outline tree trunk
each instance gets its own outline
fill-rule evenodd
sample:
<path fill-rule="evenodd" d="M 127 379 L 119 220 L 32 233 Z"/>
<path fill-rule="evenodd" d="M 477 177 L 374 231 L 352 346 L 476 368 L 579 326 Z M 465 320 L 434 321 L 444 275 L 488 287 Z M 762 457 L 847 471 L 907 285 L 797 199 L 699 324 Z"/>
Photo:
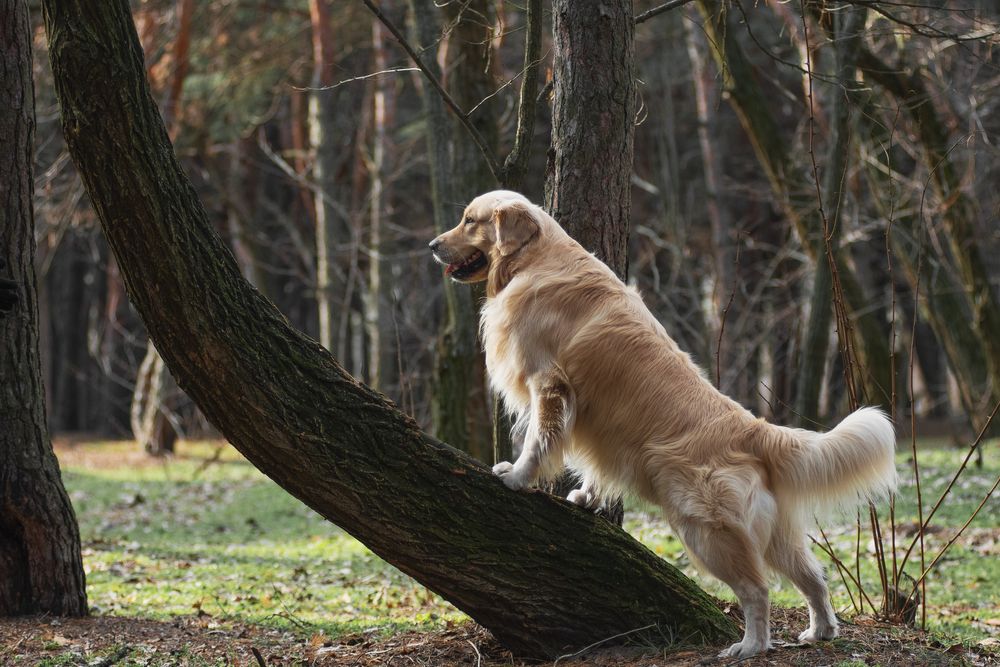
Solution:
<path fill-rule="evenodd" d="M 0 616 L 39 613 L 78 616 L 88 613 L 77 523 L 48 436 L 38 343 L 38 310 L 34 265 L 35 247 L 32 203 L 33 189 L 34 94 L 32 82 L 31 45 L 27 4 L 20 0 L 4 0 L 0 2 L 0 37 L 4 46 L 0 54 L 0 155 L 6 156 L 0 163 L 0 264 L 8 265 L 19 291 L 15 309 L 0 320 Z"/>
<path fill-rule="evenodd" d="M 657 624 L 656 635 L 715 642 L 735 635 L 735 626 L 695 584 L 615 527 L 544 493 L 510 493 L 485 467 L 419 431 L 415 423 L 376 392 L 348 376 L 322 346 L 290 327 L 283 316 L 241 277 L 235 261 L 212 228 L 193 187 L 180 168 L 143 77 L 142 56 L 126 0 L 103 2 L 98 9 L 84 1 L 48 0 L 43 4 L 52 65 L 67 143 L 122 270 L 132 300 L 176 378 L 214 424 L 254 464 L 290 492 L 367 544 L 373 551 L 468 613 L 518 653 L 549 658 L 612 636 Z"/>
<path fill-rule="evenodd" d="M 170 393 L 173 382 L 161 356 L 151 340 L 147 343 L 147 351 L 137 373 L 130 414 L 130 422 L 134 439 L 148 454 L 155 456 L 163 456 L 173 453 L 178 434 L 168 418 L 169 407 L 167 398 Z"/>
<path fill-rule="evenodd" d="M 683 20 L 688 58 L 691 65 L 697 123 L 698 142 L 701 153 L 706 194 L 705 211 L 711 226 L 713 254 L 715 269 L 715 285 L 712 293 L 715 310 L 719 315 L 722 326 L 714 346 L 714 355 L 710 355 L 707 343 L 700 362 L 710 369 L 710 359 L 715 361 L 710 376 L 720 389 L 729 383 L 723 383 L 723 373 L 727 370 L 742 374 L 737 368 L 735 353 L 740 345 L 737 328 L 732 326 L 726 327 L 725 322 L 735 319 L 733 307 L 737 300 L 730 297 L 738 291 L 738 234 L 732 219 L 730 203 L 722 184 L 722 168 L 719 149 L 718 96 L 715 92 L 715 74 L 709 71 L 704 53 L 704 36 L 692 20 Z"/>
<path fill-rule="evenodd" d="M 134 439 L 148 453 L 154 456 L 163 456 L 173 453 L 177 434 L 168 417 L 171 407 L 166 403 L 174 383 L 151 338 L 147 343 L 145 355 L 137 374 L 130 409 L 130 421 Z M 171 138 L 175 139 L 181 128 L 180 116 L 183 88 L 189 66 L 189 53 L 195 4 L 194 0 L 177 0 L 177 33 L 173 43 L 173 71 L 163 106 L 163 120 Z"/>
<path fill-rule="evenodd" d="M 392 124 L 394 101 L 394 91 L 391 77 L 383 76 L 376 79 L 373 99 L 371 160 L 369 166 L 371 188 L 370 193 L 368 287 L 365 302 L 365 314 L 369 351 L 369 385 L 398 401 L 401 397 L 398 384 L 397 331 L 391 269 L 392 241 L 389 234 L 388 217 L 389 212 L 388 179 L 390 170 L 389 157 L 392 153 L 388 129 Z M 386 34 L 381 21 L 372 18 L 372 41 L 375 71 L 385 71 L 388 67 Z M 382 7 L 391 12 L 390 2 L 383 0 Z"/>
<path fill-rule="evenodd" d="M 604 262 L 623 280 L 627 278 L 633 146 L 636 105 L 634 31 L 631 1 L 617 0 L 599 3 L 553 0 L 553 51 L 554 101 L 552 115 L 552 138 L 547 169 L 546 208 L 570 235 Z M 609 510 L 609 519 L 621 524 L 622 506 L 618 499 Z M 564 478 L 557 483 L 555 492 L 563 496 L 575 485 Z"/>
<path fill-rule="evenodd" d="M 631 3 L 624 0 L 610 0 L 599 3 L 553 0 L 554 64 L 554 104 L 552 114 L 552 145 L 550 149 L 546 189 L 546 208 L 574 238 L 608 265 L 623 279 L 628 275 L 627 255 L 636 92 L 633 38 L 634 30 Z"/>
<path fill-rule="evenodd" d="M 436 378 L 441 382 L 434 390 L 446 392 L 439 409 L 447 409 L 444 400 L 453 406 L 463 398 L 459 392 L 466 391 L 467 440 L 463 448 L 479 460 L 488 462 L 494 458 L 493 448 L 498 445 L 501 450 L 509 448 L 510 422 L 491 399 L 486 376 L 485 361 L 478 338 L 478 305 L 485 297 L 482 285 L 459 286 L 455 326 L 443 333 L 442 343 L 455 349 L 456 356 L 475 349 L 475 354 L 459 359 L 438 356 L 438 363 L 459 363 L 453 370 L 439 366 Z M 497 89 L 494 74 L 495 61 L 492 53 L 495 0 L 471 0 L 466 2 L 446 4 L 445 11 L 452 28 L 448 33 L 445 60 L 447 70 L 446 85 L 458 106 L 467 111 L 479 105 L 469 119 L 495 155 L 498 143 L 498 97 L 479 104 Z M 452 122 L 451 197 L 462 206 L 484 192 L 494 189 L 499 185 L 478 147 L 469 137 L 465 128 Z M 456 225 L 461 212 L 457 207 L 452 210 L 446 229 Z M 490 403 L 496 420 L 491 431 Z"/>
<path fill-rule="evenodd" d="M 351 237 L 346 219 L 334 204 L 337 192 L 335 176 L 340 164 L 335 128 L 337 98 L 334 89 L 324 89 L 334 84 L 335 47 L 328 0 L 309 0 L 314 66 L 309 102 L 309 122 L 310 142 L 315 153 L 312 171 L 315 187 L 315 227 L 317 302 L 319 326 L 319 342 L 331 352 L 342 353 L 344 344 L 340 339 L 340 330 L 335 325 L 338 313 L 343 312 L 344 304 L 351 300 L 347 292 L 347 282 L 342 267 L 346 262 L 338 262 L 338 245 L 346 245 Z"/>

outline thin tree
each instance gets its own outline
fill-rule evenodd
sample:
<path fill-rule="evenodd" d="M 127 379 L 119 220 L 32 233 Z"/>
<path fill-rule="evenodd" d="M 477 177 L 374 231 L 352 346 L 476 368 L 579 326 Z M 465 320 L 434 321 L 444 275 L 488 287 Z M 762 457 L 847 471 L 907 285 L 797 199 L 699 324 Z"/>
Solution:
<path fill-rule="evenodd" d="M 206 415 L 249 460 L 294 495 L 361 540 L 382 557 L 467 612 L 511 648 L 523 654 L 552 657 L 614 635 L 669 635 L 689 641 L 721 641 L 736 634 L 734 625 L 693 583 L 617 528 L 544 493 L 509 493 L 490 471 L 467 456 L 421 433 L 416 424 L 374 391 L 348 376 L 323 347 L 289 326 L 286 319 L 241 276 L 235 260 L 214 231 L 190 181 L 181 170 L 143 76 L 142 56 L 126 0 L 110 0 L 97 9 L 87 1 L 45 0 L 43 7 L 64 135 L 128 285 L 131 298 L 173 374 Z"/>
<path fill-rule="evenodd" d="M 0 281 L 0 370 L 0 616 L 39 613 L 78 616 L 88 613 L 78 528 L 70 501 L 63 485 L 48 434 L 39 353 L 38 305 L 34 264 L 35 251 L 33 210 L 34 106 L 28 5 L 22 0 L 0 1 L 0 39 L 4 45 L 0 56 L 0 153 L 6 157 L 0 163 L 0 266 L 9 265 L 13 277 Z"/>

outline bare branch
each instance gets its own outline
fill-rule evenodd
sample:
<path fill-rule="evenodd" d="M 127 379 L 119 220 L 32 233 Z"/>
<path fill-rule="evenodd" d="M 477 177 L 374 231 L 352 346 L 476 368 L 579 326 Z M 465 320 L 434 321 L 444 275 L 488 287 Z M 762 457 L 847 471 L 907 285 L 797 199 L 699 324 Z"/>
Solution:
<path fill-rule="evenodd" d="M 670 0 L 663 4 L 653 8 L 635 17 L 634 22 L 637 25 L 657 15 L 683 6 L 693 0 Z"/>
<path fill-rule="evenodd" d="M 395 25 L 380 9 L 372 0 L 361 0 L 371 12 L 389 31 L 447 105 L 466 129 L 482 153 L 493 175 L 500 182 L 502 175 L 502 168 L 495 155 L 482 135 L 469 120 L 468 115 L 461 109 L 436 78 L 431 73 L 418 54 Z"/>

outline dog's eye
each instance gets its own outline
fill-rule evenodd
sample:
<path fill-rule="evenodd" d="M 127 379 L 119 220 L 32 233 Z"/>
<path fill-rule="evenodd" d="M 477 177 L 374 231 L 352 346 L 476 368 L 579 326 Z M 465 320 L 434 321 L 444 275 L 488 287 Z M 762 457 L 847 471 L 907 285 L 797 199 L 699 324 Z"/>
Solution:
<path fill-rule="evenodd" d="M 463 219 L 462 224 L 466 226 L 472 226 L 475 224 L 475 220 L 467 217 Z"/>

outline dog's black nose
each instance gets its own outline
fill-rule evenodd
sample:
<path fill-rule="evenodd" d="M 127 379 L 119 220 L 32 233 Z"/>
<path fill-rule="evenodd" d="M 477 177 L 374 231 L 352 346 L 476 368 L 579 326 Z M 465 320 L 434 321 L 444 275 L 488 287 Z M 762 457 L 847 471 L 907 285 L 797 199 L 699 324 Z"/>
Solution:
<path fill-rule="evenodd" d="M 432 251 L 436 251 L 439 246 L 441 245 L 441 241 L 438 239 L 434 239 L 429 243 L 429 247 Z"/>

